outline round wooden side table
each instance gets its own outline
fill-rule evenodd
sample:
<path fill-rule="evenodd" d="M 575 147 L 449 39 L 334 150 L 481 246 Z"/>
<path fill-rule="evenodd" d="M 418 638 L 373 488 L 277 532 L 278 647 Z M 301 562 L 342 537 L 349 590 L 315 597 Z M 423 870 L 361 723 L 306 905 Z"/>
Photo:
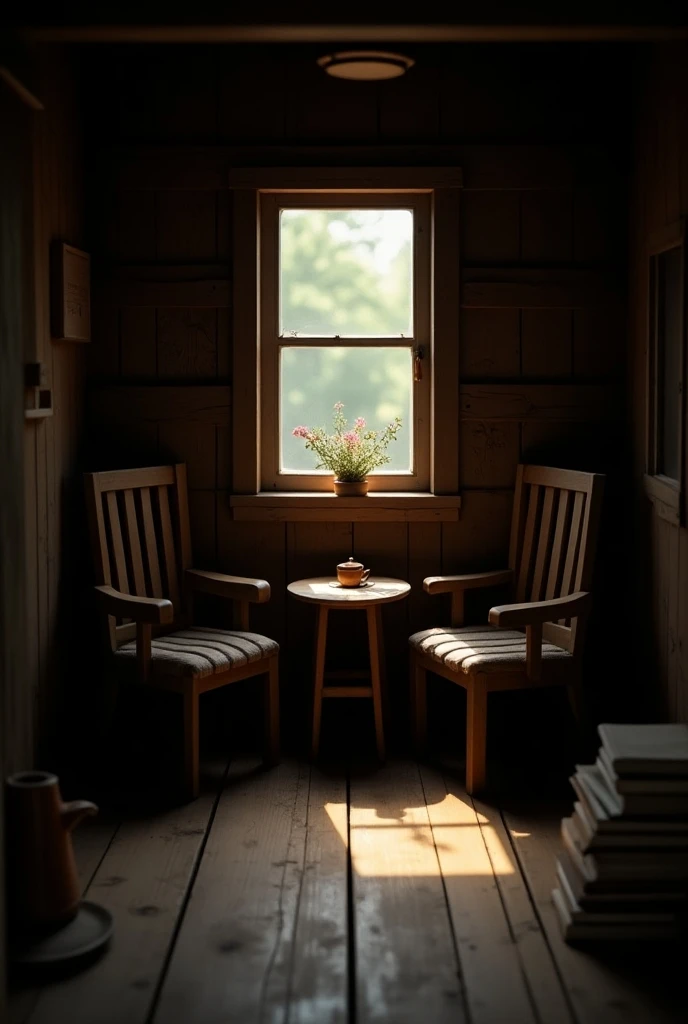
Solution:
<path fill-rule="evenodd" d="M 384 760 L 385 749 L 382 700 L 382 682 L 384 674 L 384 655 L 380 607 L 404 599 L 410 591 L 410 585 L 402 580 L 378 576 L 371 579 L 367 584 L 352 588 L 341 587 L 330 576 L 295 581 L 288 585 L 288 592 L 298 600 L 318 606 L 318 621 L 316 639 L 312 741 L 312 756 L 317 757 L 319 747 L 322 704 L 323 698 L 372 698 L 374 715 L 377 751 L 380 760 Z M 345 671 L 325 674 L 325 661 L 329 610 L 344 611 L 366 610 L 370 664 L 370 686 L 325 685 L 326 678 L 359 678 L 361 673 Z"/>

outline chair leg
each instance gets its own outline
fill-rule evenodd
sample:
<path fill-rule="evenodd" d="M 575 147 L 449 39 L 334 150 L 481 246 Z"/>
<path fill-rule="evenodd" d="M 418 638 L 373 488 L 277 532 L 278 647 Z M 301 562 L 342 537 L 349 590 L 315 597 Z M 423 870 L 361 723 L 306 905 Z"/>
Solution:
<path fill-rule="evenodd" d="M 470 681 L 467 691 L 466 754 L 466 789 L 469 794 L 485 789 L 486 779 L 486 737 L 487 715 L 487 691 L 485 683 L 477 678 Z"/>
<path fill-rule="evenodd" d="M 577 678 L 567 686 L 567 693 L 570 706 L 577 723 L 580 723 L 582 719 L 582 682 L 580 678 Z"/>
<path fill-rule="evenodd" d="M 317 759 L 319 748 L 322 705 L 322 694 L 324 683 L 324 677 L 328 616 L 328 608 L 320 607 L 318 613 L 318 622 L 316 644 L 313 709 L 312 742 L 312 757 Z"/>
<path fill-rule="evenodd" d="M 197 689 L 194 683 L 190 683 L 183 693 L 184 739 L 184 784 L 186 793 L 190 799 L 195 799 L 199 793 L 199 698 Z"/>
<path fill-rule="evenodd" d="M 274 765 L 279 762 L 280 750 L 279 673 L 277 657 L 270 659 L 270 666 L 265 678 L 264 704 L 265 714 L 265 749 L 264 760 L 267 765 Z"/>
<path fill-rule="evenodd" d="M 425 752 L 427 744 L 427 671 L 419 663 L 416 657 L 412 654 L 410 667 L 411 697 L 410 707 L 413 742 L 416 756 L 422 756 Z"/>

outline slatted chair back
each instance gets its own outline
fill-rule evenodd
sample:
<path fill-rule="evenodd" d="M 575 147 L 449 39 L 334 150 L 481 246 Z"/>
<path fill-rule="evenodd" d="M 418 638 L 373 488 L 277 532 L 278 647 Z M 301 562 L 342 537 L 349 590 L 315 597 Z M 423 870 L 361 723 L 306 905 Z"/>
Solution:
<path fill-rule="evenodd" d="M 565 596 L 591 588 L 604 482 L 604 475 L 527 465 L 518 466 L 510 544 L 509 565 L 514 574 L 515 602 L 533 602 Z M 578 621 L 574 619 L 543 624 L 543 639 L 575 653 L 580 633 Z"/>
<path fill-rule="evenodd" d="M 185 624 L 186 612 L 183 583 L 185 570 L 191 567 L 191 546 L 189 526 L 186 465 L 177 465 L 85 474 L 86 498 L 97 585 L 109 585 L 126 594 L 170 599 L 174 605 L 175 621 L 170 630 Z M 120 621 L 108 616 L 108 641 L 113 650 L 136 636 L 135 623 Z"/>

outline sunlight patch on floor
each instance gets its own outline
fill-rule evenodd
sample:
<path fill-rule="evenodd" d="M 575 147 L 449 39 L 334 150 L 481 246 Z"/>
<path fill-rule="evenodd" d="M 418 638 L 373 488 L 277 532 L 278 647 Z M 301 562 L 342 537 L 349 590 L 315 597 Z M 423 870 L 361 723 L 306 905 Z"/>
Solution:
<path fill-rule="evenodd" d="M 476 813 L 472 806 L 453 794 L 447 794 L 442 801 L 431 805 L 431 825 L 426 806 L 400 808 L 398 817 L 383 817 L 376 808 L 351 806 L 348 827 L 346 804 L 327 803 L 324 808 L 344 845 L 350 830 L 352 865 L 359 876 L 388 878 L 439 875 L 436 848 L 441 854 L 445 875 L 485 876 L 514 874 L 513 864 L 497 833 L 485 815 Z M 490 850 L 488 858 L 485 847 L 486 839 Z"/>

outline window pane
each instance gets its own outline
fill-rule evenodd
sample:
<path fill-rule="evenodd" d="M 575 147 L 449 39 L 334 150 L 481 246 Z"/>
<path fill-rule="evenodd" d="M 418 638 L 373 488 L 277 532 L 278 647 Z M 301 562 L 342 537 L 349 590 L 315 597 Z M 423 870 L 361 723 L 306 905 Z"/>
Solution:
<path fill-rule="evenodd" d="M 659 255 L 657 259 L 656 271 L 658 307 L 658 343 L 657 347 L 658 363 L 657 369 L 659 426 L 658 471 L 675 480 L 679 479 L 679 452 L 678 448 L 680 405 L 681 305 L 682 298 L 681 275 L 681 249 L 677 247 Z"/>
<path fill-rule="evenodd" d="M 411 337 L 413 332 L 412 265 L 413 213 L 409 210 L 341 209 L 285 209 L 280 214 L 280 335 L 285 336 L 330 337 Z"/>
<path fill-rule="evenodd" d="M 410 348 L 370 347 L 288 347 L 282 349 L 280 373 L 280 472 L 315 472 L 316 455 L 305 448 L 304 441 L 291 435 L 295 426 L 324 427 L 331 433 L 334 403 L 344 403 L 344 414 L 352 426 L 358 416 L 365 418 L 367 427 L 378 430 L 390 423 L 397 415 L 402 417 L 402 427 L 387 451 L 392 461 L 380 471 L 402 473 L 411 472 L 413 464 L 412 441 L 412 356 Z"/>

